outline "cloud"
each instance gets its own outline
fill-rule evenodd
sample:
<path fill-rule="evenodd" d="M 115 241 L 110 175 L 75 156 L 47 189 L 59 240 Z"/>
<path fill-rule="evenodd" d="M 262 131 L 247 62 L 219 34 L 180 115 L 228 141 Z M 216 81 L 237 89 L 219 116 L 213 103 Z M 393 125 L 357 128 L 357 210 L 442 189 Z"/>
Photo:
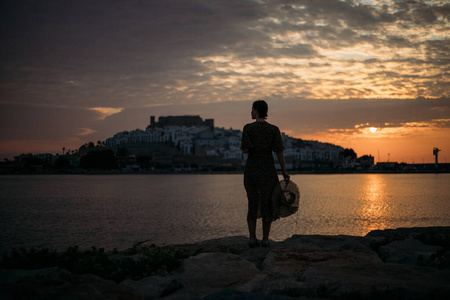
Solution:
<path fill-rule="evenodd" d="M 102 107 L 92 107 L 88 109 L 96 112 L 100 114 L 99 119 L 103 120 L 103 119 L 114 114 L 120 113 L 123 109 L 124 108 L 120 108 Z"/>
<path fill-rule="evenodd" d="M 429 99 L 449 99 L 448 71 L 449 59 L 450 5 L 445 1 L 354 0 L 243 1 L 179 0 L 157 1 L 68 1 L 9 1 L 0 1 L 0 25 L 2 29 L 0 48 L 0 94 L 2 103 L 0 137 L 8 139 L 17 136 L 27 140 L 47 138 L 61 140 L 62 136 L 77 137 L 80 127 L 97 131 L 88 137 L 99 139 L 121 130 L 132 130 L 157 112 L 174 115 L 189 112 L 205 112 L 205 117 L 214 117 L 221 124 L 234 127 L 246 120 L 231 110 L 243 107 L 243 101 L 264 98 L 280 104 L 281 111 L 273 112 L 290 116 L 277 121 L 297 136 L 325 132 L 330 128 L 346 134 L 359 124 L 381 127 L 383 123 L 422 122 L 447 118 L 448 106 L 444 101 L 436 101 L 433 108 L 417 101 L 400 102 L 421 97 Z M 222 115 L 210 109 L 220 102 L 220 108 L 230 113 Z M 447 127 L 448 122 L 438 122 L 436 126 Z"/>
<path fill-rule="evenodd" d="M 444 128 L 450 128 L 450 119 L 433 119 L 432 122 L 435 127 Z"/>
<path fill-rule="evenodd" d="M 80 132 L 76 135 L 81 136 L 85 136 L 94 134 L 96 131 L 89 128 L 79 128 Z"/>
<path fill-rule="evenodd" d="M 448 46 L 449 19 L 445 13 L 450 7 L 441 1 L 428 2 L 303 0 L 292 2 L 268 1 L 211 1 L 201 0 L 185 1 L 171 1 L 97 2 L 77 1 L 3 3 L 2 28 L 8 28 L 2 40 L 3 94 L 13 101 L 29 100 L 50 103 L 57 101 L 71 101 L 81 106 L 102 107 L 124 107 L 124 98 L 128 106 L 175 104 L 184 101 L 204 103 L 220 100 L 237 100 L 274 92 L 282 98 L 397 98 L 434 97 L 449 96 L 445 67 L 448 61 Z M 254 92 L 249 94 L 249 85 Z"/>
<path fill-rule="evenodd" d="M 443 111 L 448 111 L 449 109 L 449 107 L 431 107 L 430 110 Z"/>
<path fill-rule="evenodd" d="M 371 127 L 383 128 L 428 126 L 430 128 L 450 128 L 450 123 L 437 120 L 448 120 L 448 114 L 445 108 L 450 108 L 450 103 L 448 99 L 424 99 L 404 100 L 400 99 L 380 100 L 357 99 L 347 100 L 295 100 L 269 101 L 269 116 L 275 118 L 274 122 L 284 129 L 292 132 L 299 138 L 315 136 L 320 136 L 324 133 L 331 132 L 335 135 L 340 134 L 356 134 Z M 437 110 L 433 107 L 441 107 Z"/>

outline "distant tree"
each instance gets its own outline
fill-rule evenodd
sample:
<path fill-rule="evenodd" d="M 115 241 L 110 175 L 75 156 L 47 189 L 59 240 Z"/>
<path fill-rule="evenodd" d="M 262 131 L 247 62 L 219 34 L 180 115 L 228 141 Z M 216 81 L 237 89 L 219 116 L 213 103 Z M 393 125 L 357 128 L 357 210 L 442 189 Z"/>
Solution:
<path fill-rule="evenodd" d="M 128 153 L 127 149 L 123 147 L 119 148 L 117 152 L 117 156 L 126 156 Z"/>
<path fill-rule="evenodd" d="M 295 146 L 298 147 L 302 147 L 304 143 L 302 139 L 295 139 Z"/>
<path fill-rule="evenodd" d="M 56 169 L 60 169 L 58 170 L 64 169 L 68 169 L 72 166 L 70 166 L 70 162 L 68 158 L 64 156 L 60 156 L 55 160 L 54 167 Z"/>
<path fill-rule="evenodd" d="M 112 169 L 117 169 L 117 163 L 116 158 L 112 150 L 108 149 L 109 150 L 93 150 L 89 152 L 81 158 L 80 165 L 82 168 L 89 169 L 107 170 Z"/>
<path fill-rule="evenodd" d="M 139 164 L 140 168 L 145 169 L 147 169 L 151 167 L 150 161 L 150 157 L 148 156 L 140 156 L 136 158 L 136 162 Z"/>
<path fill-rule="evenodd" d="M 354 159 L 358 156 L 357 155 L 354 151 L 354 150 L 350 148 L 348 148 L 344 149 L 341 153 L 341 156 L 344 158 L 351 157 L 349 158 Z"/>
<path fill-rule="evenodd" d="M 25 155 L 24 155 L 21 160 L 21 161 L 25 163 L 26 166 L 31 166 L 33 165 L 38 166 L 38 165 L 42 166 L 46 163 L 44 161 L 36 156 L 35 156 L 30 153 Z"/>
<path fill-rule="evenodd" d="M 26 154 L 22 154 L 14 157 L 14 161 L 19 164 L 22 169 L 27 172 L 33 172 L 40 168 L 44 169 L 48 167 L 48 166 L 47 162 L 46 162 L 37 156 L 30 153 Z"/>

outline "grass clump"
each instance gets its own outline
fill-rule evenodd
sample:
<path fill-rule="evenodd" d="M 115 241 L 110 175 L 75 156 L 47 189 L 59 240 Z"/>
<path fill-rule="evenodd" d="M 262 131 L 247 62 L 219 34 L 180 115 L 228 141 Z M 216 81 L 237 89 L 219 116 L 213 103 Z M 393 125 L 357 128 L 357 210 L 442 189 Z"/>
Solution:
<path fill-rule="evenodd" d="M 51 249 L 28 249 L 22 248 L 12 250 L 9 254 L 5 254 L 0 264 L 0 268 L 11 269 L 37 269 L 51 267 L 60 267 L 68 270 L 76 274 L 82 274 L 89 273 L 97 275 L 103 278 L 120 282 L 126 279 L 138 280 L 148 276 L 157 275 L 163 276 L 180 267 L 183 260 L 189 256 L 185 249 L 177 249 L 167 246 L 159 247 L 152 245 L 141 249 L 140 248 L 139 253 L 135 251 L 120 253 L 116 250 L 108 253 L 102 248 L 93 247 L 88 250 L 80 250 L 78 246 L 70 247 L 65 251 L 61 252 Z"/>

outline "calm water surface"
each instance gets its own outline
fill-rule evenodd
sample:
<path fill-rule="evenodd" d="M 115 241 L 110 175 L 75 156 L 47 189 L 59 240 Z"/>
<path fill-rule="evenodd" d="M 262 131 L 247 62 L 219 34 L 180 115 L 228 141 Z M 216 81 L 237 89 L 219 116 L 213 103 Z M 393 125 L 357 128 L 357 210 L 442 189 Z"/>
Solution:
<path fill-rule="evenodd" d="M 62 250 L 75 244 L 87 249 L 92 246 L 123 249 L 127 248 L 137 241 L 148 241 L 158 244 L 173 244 L 193 242 L 232 235 L 247 235 L 246 218 L 247 203 L 242 175 L 39 175 L 27 176 L 0 176 L 0 251 L 7 251 L 15 247 L 51 247 Z M 273 224 L 271 238 L 275 240 L 283 240 L 295 234 L 364 235 L 376 229 L 423 226 L 450 226 L 450 174 L 351 174 L 347 175 L 292 175 L 292 179 L 301 189 L 300 210 L 296 215 L 277 221 Z"/>

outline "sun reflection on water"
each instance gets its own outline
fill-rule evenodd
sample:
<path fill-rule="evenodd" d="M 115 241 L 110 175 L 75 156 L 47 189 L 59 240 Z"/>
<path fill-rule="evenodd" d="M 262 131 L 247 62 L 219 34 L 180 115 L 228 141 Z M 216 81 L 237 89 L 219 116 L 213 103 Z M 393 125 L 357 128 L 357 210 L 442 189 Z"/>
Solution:
<path fill-rule="evenodd" d="M 389 206 L 387 202 L 386 183 L 386 178 L 378 174 L 371 174 L 365 176 L 363 192 L 361 199 L 361 210 L 360 214 L 361 220 L 361 226 L 363 231 L 367 232 L 378 229 L 384 229 L 389 226 L 386 217 L 388 216 Z"/>

